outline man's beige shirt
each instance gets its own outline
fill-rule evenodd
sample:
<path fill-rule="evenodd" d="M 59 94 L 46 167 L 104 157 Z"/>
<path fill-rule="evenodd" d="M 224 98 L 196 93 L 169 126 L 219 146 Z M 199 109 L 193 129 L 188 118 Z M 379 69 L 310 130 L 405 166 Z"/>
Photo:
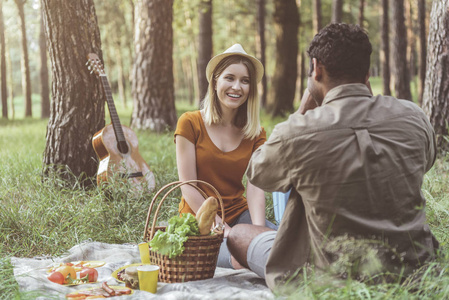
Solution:
<path fill-rule="evenodd" d="M 326 243 L 337 237 L 347 235 L 356 239 L 373 239 L 389 245 L 400 257 L 391 257 L 389 261 L 384 261 L 386 270 L 399 272 L 399 268 L 405 265 L 407 270 L 414 268 L 433 255 L 437 243 L 426 224 L 425 209 L 425 199 L 421 191 L 424 174 L 432 167 L 435 159 L 435 141 L 432 127 L 422 110 L 412 102 L 385 96 L 372 96 L 364 84 L 350 84 L 337 87 L 329 91 L 323 101 L 323 105 L 302 115 L 298 113 L 292 114 L 287 121 L 277 125 L 267 142 L 254 153 L 247 170 L 249 182 L 267 191 L 292 191 L 266 266 L 266 280 L 270 288 L 309 262 L 323 269 L 334 260 L 333 254 L 325 251 Z"/>

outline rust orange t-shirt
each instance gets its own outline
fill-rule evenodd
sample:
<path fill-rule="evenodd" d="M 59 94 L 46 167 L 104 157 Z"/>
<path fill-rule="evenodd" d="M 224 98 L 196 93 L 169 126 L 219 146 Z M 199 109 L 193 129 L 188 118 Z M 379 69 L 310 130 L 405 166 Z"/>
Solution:
<path fill-rule="evenodd" d="M 225 222 L 229 224 L 233 222 L 242 212 L 248 209 L 246 198 L 244 196 L 245 189 L 242 180 L 253 152 L 266 141 L 266 133 L 263 127 L 259 136 L 254 139 L 243 139 L 237 148 L 228 152 L 223 152 L 213 143 L 208 134 L 204 123 L 200 111 L 194 111 L 185 113 L 180 116 L 174 136 L 179 135 L 183 136 L 195 145 L 197 177 L 197 179 L 207 182 L 216 188 L 222 197 L 225 213 Z M 179 207 L 180 213 L 194 213 L 188 205 L 184 198 L 182 198 Z M 198 187 L 202 189 L 208 196 L 215 196 L 215 193 L 206 185 L 199 183 Z"/>

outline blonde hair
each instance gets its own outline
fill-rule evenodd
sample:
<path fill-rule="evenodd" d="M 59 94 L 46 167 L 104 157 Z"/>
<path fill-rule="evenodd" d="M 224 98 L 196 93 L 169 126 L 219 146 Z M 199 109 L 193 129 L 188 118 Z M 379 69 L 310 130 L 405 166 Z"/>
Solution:
<path fill-rule="evenodd" d="M 259 115 L 260 109 L 257 87 L 256 72 L 254 65 L 249 59 L 239 55 L 233 55 L 224 58 L 219 62 L 212 73 L 211 78 L 208 78 L 209 83 L 207 92 L 202 102 L 202 106 L 204 113 L 205 123 L 209 125 L 221 123 L 222 119 L 222 114 L 219 100 L 215 88 L 217 80 L 221 74 L 229 65 L 242 63 L 247 67 L 250 80 L 250 88 L 248 98 L 238 109 L 237 114 L 232 123 L 243 130 L 244 138 L 252 139 L 256 138 L 261 132 L 260 119 Z"/>

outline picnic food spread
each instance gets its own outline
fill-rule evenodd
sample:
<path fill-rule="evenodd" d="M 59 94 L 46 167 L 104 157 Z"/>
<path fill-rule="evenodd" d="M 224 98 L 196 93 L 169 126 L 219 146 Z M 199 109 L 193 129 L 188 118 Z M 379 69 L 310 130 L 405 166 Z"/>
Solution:
<path fill-rule="evenodd" d="M 50 266 L 48 268 L 47 272 L 50 273 L 55 271 L 55 269 L 61 266 L 72 266 L 75 270 L 77 272 L 81 271 L 82 269 L 86 267 L 91 268 L 95 268 L 103 266 L 106 263 L 103 261 L 77 261 L 73 262 L 69 262 L 65 263 L 60 262 L 58 263 L 54 263 Z"/>
<path fill-rule="evenodd" d="M 104 281 L 100 287 L 87 289 L 74 292 L 66 295 L 66 299 L 77 300 L 87 299 L 102 298 L 106 298 L 118 296 L 129 295 L 133 293 L 133 290 L 129 288 L 121 286 L 110 286 Z"/>
<path fill-rule="evenodd" d="M 86 283 L 92 283 L 97 281 L 98 277 L 98 271 L 94 268 L 103 266 L 106 262 L 98 261 L 78 261 L 80 262 L 59 263 L 55 263 L 48 267 L 46 271 L 50 273 L 47 277 L 49 280 L 58 284 L 69 285 L 76 285 Z M 101 286 L 73 292 L 66 295 L 67 299 L 75 300 L 101 298 L 107 298 L 115 296 L 129 295 L 133 293 L 132 288 L 138 288 L 138 280 L 136 280 L 137 285 L 129 286 L 110 286 L 105 282 L 101 283 Z M 136 267 L 132 266 L 128 272 L 131 276 Z M 135 270 L 136 279 L 137 277 L 137 271 Z M 125 271 L 125 266 L 122 270 Z"/>
<path fill-rule="evenodd" d="M 96 261 L 78 261 L 80 262 L 58 263 L 54 264 L 48 268 L 47 272 L 51 273 L 46 277 L 51 281 L 59 284 L 70 285 L 76 285 L 93 282 L 96 282 L 98 277 L 98 271 L 94 268 L 104 265 L 104 262 Z M 76 274 L 79 272 L 79 275 Z"/>

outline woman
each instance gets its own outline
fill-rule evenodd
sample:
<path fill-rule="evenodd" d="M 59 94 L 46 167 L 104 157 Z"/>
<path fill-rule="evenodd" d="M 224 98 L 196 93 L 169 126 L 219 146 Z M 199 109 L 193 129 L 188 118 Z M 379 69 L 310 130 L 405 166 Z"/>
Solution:
<path fill-rule="evenodd" d="M 265 198 L 263 190 L 257 188 L 247 181 L 246 198 L 244 196 L 245 188 L 242 182 L 247 166 L 253 152 L 266 141 L 266 133 L 260 125 L 259 118 L 259 103 L 257 91 L 257 84 L 262 78 L 264 69 L 259 60 L 247 54 L 240 44 L 235 44 L 224 52 L 212 58 L 206 68 L 206 74 L 209 82 L 208 91 L 204 99 L 202 110 L 184 113 L 179 119 L 175 135 L 176 151 L 179 180 L 183 181 L 198 179 L 209 183 L 216 188 L 222 197 L 225 211 L 225 218 L 224 222 L 217 215 L 216 224 L 223 223 L 225 227 L 224 235 L 225 239 L 221 247 L 217 267 L 239 268 L 239 264 L 231 257 L 226 245 L 226 238 L 232 226 L 243 223 L 269 227 L 276 230 L 276 226 L 265 220 Z M 200 193 L 193 187 L 185 185 L 182 188 L 182 198 L 179 207 L 180 213 L 195 213 L 199 208 L 204 200 Z M 197 184 L 207 195 L 214 195 L 213 191 L 205 185 Z"/>

